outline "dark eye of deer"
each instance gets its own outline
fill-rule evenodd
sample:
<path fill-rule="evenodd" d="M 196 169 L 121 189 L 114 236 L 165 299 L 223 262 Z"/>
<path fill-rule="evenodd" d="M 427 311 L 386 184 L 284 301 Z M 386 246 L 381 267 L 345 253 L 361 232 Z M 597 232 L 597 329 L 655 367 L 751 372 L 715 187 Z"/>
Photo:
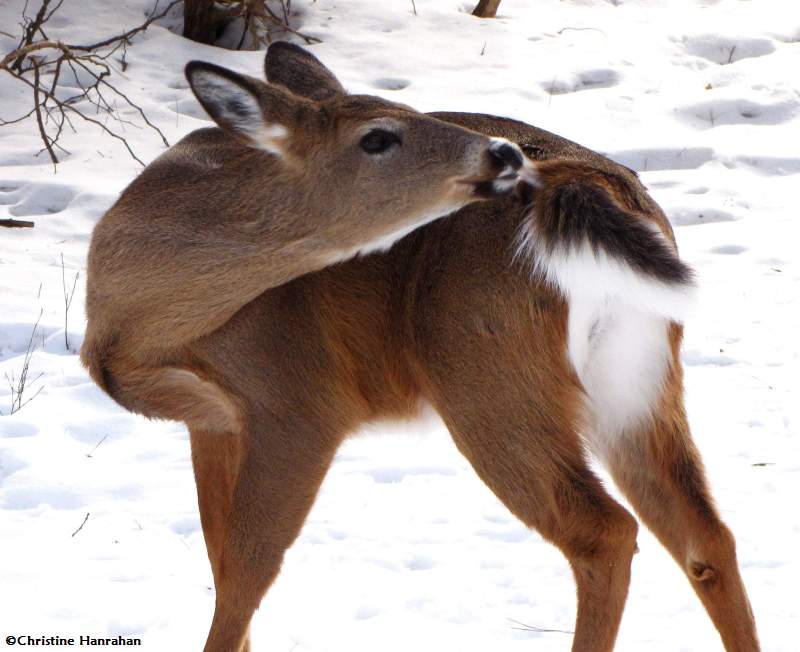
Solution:
<path fill-rule="evenodd" d="M 397 135 L 388 131 L 380 129 L 375 129 L 363 136 L 360 142 L 361 149 L 370 154 L 379 154 L 386 151 L 395 144 L 400 145 L 401 141 Z"/>

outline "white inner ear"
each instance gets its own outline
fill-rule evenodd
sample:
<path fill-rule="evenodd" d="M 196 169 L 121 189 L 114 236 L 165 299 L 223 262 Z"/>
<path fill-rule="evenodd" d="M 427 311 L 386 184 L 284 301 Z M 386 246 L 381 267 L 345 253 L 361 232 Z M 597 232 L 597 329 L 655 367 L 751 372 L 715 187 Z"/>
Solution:
<path fill-rule="evenodd" d="M 226 78 L 206 71 L 197 71 L 192 75 L 193 89 L 208 107 L 215 120 L 231 128 L 248 139 L 251 145 L 279 155 L 283 153 L 283 142 L 289 131 L 279 123 L 266 123 L 258 98 L 246 89 Z"/>

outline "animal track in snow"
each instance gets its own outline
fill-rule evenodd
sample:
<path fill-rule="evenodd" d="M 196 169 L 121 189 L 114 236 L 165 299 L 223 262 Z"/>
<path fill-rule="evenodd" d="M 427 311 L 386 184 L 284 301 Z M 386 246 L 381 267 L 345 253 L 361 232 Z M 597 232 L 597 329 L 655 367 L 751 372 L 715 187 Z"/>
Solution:
<path fill-rule="evenodd" d="M 678 206 L 666 210 L 670 223 L 675 226 L 686 226 L 713 223 L 735 221 L 739 218 L 733 214 L 722 210 L 711 208 L 701 208 L 685 206 L 683 207 Z"/>
<path fill-rule="evenodd" d="M 12 181 L 0 181 L 0 205 L 7 205 L 14 204 L 18 201 L 19 191 L 22 186 L 20 182 Z"/>
<path fill-rule="evenodd" d="M 422 555 L 417 555 L 409 559 L 405 560 L 404 564 L 407 569 L 412 571 L 421 570 L 428 570 L 432 568 L 436 565 L 435 561 L 429 557 Z"/>
<path fill-rule="evenodd" d="M 411 84 L 410 80 L 398 78 L 380 78 L 373 81 L 373 86 L 378 89 L 395 91 L 405 89 Z"/>
<path fill-rule="evenodd" d="M 406 476 L 432 475 L 438 475 L 453 476 L 457 473 L 452 469 L 444 467 L 410 467 L 406 468 L 394 467 L 383 467 L 362 471 L 360 472 L 371 476 L 375 482 L 384 484 L 402 482 Z"/>
<path fill-rule="evenodd" d="M 5 449 L 0 449 L 0 483 L 1 483 L 12 474 L 30 465 L 12 452 L 12 451 Z"/>
<path fill-rule="evenodd" d="M 354 616 L 358 620 L 364 620 L 369 619 L 381 614 L 381 610 L 371 605 L 363 605 L 359 607 Z"/>
<path fill-rule="evenodd" d="M 722 354 L 714 355 L 710 355 L 697 350 L 685 350 L 682 355 L 682 359 L 685 364 L 689 366 L 707 366 L 722 367 L 736 364 L 740 361 Z"/>
<path fill-rule="evenodd" d="M 787 101 L 782 101 L 769 104 L 764 104 L 741 98 L 743 99 L 714 99 L 682 107 L 676 109 L 678 116 L 688 123 L 701 128 L 711 128 L 724 125 L 748 124 L 755 125 L 772 125 L 781 124 L 790 120 L 800 111 L 797 102 Z"/>
<path fill-rule="evenodd" d="M 180 116 L 186 116 L 207 121 L 211 120 L 199 103 L 194 97 L 187 97 L 183 99 L 164 100 L 164 108 L 174 113 L 176 113 Z"/>
<path fill-rule="evenodd" d="M 749 249 L 747 247 L 740 245 L 723 245 L 712 248 L 710 252 L 725 255 L 737 255 L 745 252 Z"/>
<path fill-rule="evenodd" d="M 169 526 L 172 531 L 181 536 L 188 536 L 200 530 L 200 525 L 199 518 L 193 515 L 191 516 L 185 516 L 172 521 Z"/>
<path fill-rule="evenodd" d="M 0 422 L 0 438 L 9 438 L 30 437 L 39 433 L 39 428 L 32 424 L 25 422 L 16 421 L 13 417 L 4 416 Z"/>
<path fill-rule="evenodd" d="M 749 168 L 766 176 L 786 176 L 800 173 L 800 158 L 757 156 L 739 156 L 734 159 L 734 161 L 744 167 Z"/>
<path fill-rule="evenodd" d="M 510 543 L 517 543 L 526 541 L 530 538 L 531 534 L 528 530 L 521 526 L 513 526 L 505 530 L 493 529 L 479 529 L 475 534 L 482 537 L 498 541 Z"/>
<path fill-rule="evenodd" d="M 753 38 L 742 36 L 729 36 L 717 34 L 697 34 L 699 35 L 684 36 L 681 40 L 683 47 L 688 54 L 699 57 L 720 65 L 728 65 L 744 59 L 765 56 L 775 51 L 775 47 L 771 40 L 760 38 Z"/>
<path fill-rule="evenodd" d="M 37 183 L 29 183 L 0 195 L 0 203 L 9 204 L 13 202 L 9 212 L 12 216 L 20 217 L 49 214 L 53 214 L 63 211 L 77 194 L 73 187 L 59 184 Z"/>
<path fill-rule="evenodd" d="M 557 76 L 548 81 L 540 82 L 540 86 L 543 90 L 551 95 L 559 95 L 582 91 L 613 87 L 617 85 L 621 78 L 618 71 L 610 69 L 593 69 L 571 74 L 567 76 Z"/>
<path fill-rule="evenodd" d="M 10 489 L 6 492 L 3 501 L 7 509 L 18 510 L 31 509 L 43 504 L 49 505 L 55 509 L 76 509 L 85 505 L 85 498 L 63 487 L 41 487 L 30 486 Z"/>
<path fill-rule="evenodd" d="M 65 432 L 75 440 L 92 446 L 106 438 L 104 445 L 109 443 L 119 436 L 123 436 L 133 431 L 136 423 L 135 417 L 127 414 L 120 414 L 101 420 L 86 422 L 67 423 L 64 427 Z"/>
<path fill-rule="evenodd" d="M 673 148 L 666 147 L 662 148 L 651 148 L 624 150 L 616 152 L 611 152 L 606 154 L 609 158 L 638 172 L 664 170 L 685 170 L 698 168 L 713 159 L 714 151 L 711 147 L 699 147 Z"/>

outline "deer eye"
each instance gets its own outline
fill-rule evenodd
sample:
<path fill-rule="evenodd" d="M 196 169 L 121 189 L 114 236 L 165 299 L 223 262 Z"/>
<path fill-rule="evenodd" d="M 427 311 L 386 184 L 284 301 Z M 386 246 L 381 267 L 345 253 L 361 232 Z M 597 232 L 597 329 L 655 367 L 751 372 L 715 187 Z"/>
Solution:
<path fill-rule="evenodd" d="M 403 143 L 397 134 L 381 129 L 374 129 L 361 138 L 360 144 L 361 148 L 369 154 L 377 154 L 385 152 L 392 146 L 396 144 L 399 145 Z"/>

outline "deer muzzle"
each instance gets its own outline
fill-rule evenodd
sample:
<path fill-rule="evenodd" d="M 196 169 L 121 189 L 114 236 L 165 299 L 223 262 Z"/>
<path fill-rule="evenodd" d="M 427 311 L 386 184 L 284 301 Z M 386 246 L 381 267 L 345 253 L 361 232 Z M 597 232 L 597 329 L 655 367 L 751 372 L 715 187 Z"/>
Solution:
<path fill-rule="evenodd" d="M 486 154 L 491 178 L 471 181 L 474 187 L 473 194 L 478 197 L 488 199 L 506 196 L 513 192 L 521 181 L 536 185 L 536 174 L 534 166 L 525 156 L 517 145 L 503 138 L 492 138 Z"/>

